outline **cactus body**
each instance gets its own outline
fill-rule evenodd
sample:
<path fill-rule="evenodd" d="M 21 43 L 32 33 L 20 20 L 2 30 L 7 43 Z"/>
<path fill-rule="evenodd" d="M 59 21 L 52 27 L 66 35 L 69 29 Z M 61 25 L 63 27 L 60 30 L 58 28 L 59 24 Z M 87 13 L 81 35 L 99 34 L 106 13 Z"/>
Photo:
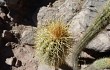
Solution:
<path fill-rule="evenodd" d="M 66 55 L 68 54 L 68 51 L 72 44 L 73 40 L 74 39 L 70 38 L 70 33 L 68 31 L 68 27 L 65 25 L 67 24 L 65 24 L 60 21 L 53 21 L 49 22 L 46 26 L 41 27 L 37 32 L 36 41 L 36 51 L 40 61 L 41 62 L 49 65 L 52 66 L 58 67 L 60 65 L 65 62 Z"/>
<path fill-rule="evenodd" d="M 81 52 L 92 39 L 103 29 L 109 24 L 110 24 L 110 0 L 108 0 L 106 5 L 104 9 L 102 11 L 97 17 L 94 21 L 92 25 L 88 28 L 82 39 L 81 39 L 77 45 L 77 46 L 74 47 L 75 52 L 74 50 L 73 52 L 73 57 L 72 55 L 73 59 L 73 70 L 79 70 L 78 65 L 78 57 Z"/>

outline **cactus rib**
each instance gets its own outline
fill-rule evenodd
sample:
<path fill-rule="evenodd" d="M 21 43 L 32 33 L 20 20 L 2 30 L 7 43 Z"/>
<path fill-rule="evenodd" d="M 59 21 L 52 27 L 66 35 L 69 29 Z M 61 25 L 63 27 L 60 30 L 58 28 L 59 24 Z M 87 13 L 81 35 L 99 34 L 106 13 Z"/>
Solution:
<path fill-rule="evenodd" d="M 47 25 L 42 28 L 42 27 L 37 31 L 36 42 L 36 48 L 37 54 L 39 57 L 40 62 L 51 66 L 55 66 L 55 68 L 57 68 L 66 61 L 65 60 L 65 59 L 68 54 L 69 47 L 70 49 L 72 44 L 73 44 L 73 38 L 69 37 L 72 35 L 68 32 L 68 28 L 67 25 L 60 21 L 55 20 L 57 21 L 52 21 L 47 24 Z"/>
<path fill-rule="evenodd" d="M 109 24 L 110 24 L 110 0 L 108 0 L 106 5 L 101 13 L 101 15 L 100 13 L 96 19 L 95 19 L 93 23 L 87 30 L 83 37 L 79 42 L 77 45 L 77 46 L 74 47 L 75 52 L 74 50 L 73 52 L 73 57 L 72 55 L 73 59 L 73 70 L 79 70 L 78 65 L 78 56 L 79 56 L 81 52 L 92 39 L 103 29 Z"/>

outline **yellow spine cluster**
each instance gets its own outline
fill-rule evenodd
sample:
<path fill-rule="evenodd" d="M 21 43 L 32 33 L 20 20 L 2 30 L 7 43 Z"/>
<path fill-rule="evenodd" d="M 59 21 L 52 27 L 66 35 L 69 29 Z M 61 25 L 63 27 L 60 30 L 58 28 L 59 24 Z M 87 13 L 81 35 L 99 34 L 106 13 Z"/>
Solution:
<path fill-rule="evenodd" d="M 73 42 L 73 39 L 68 31 L 68 26 L 61 21 L 59 21 L 55 20 L 57 21 L 53 21 L 46 23 L 48 24 L 44 26 L 37 30 L 36 37 L 35 36 L 36 40 L 35 38 L 36 42 L 36 51 L 39 58 L 40 62 L 42 62 L 51 66 L 53 66 L 57 67 L 64 63 L 65 61 L 66 56 L 68 55 L 68 51 L 71 46 Z"/>

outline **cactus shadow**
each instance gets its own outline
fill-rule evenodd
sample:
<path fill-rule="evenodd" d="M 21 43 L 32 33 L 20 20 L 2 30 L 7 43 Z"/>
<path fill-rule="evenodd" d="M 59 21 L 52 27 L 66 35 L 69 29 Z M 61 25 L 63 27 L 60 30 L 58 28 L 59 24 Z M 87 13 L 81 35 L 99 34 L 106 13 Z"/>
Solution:
<path fill-rule="evenodd" d="M 89 64 L 93 63 L 96 59 L 93 59 L 84 57 L 80 57 L 78 62 L 80 65 L 85 64 Z"/>
<path fill-rule="evenodd" d="M 110 55 L 110 50 L 109 49 L 104 51 L 105 52 L 101 52 L 96 50 L 85 48 L 83 51 L 85 52 L 94 58 L 95 59 L 90 58 L 82 57 L 79 58 L 79 64 L 90 64 L 94 62 L 95 60 L 105 57 L 109 57 Z"/>
<path fill-rule="evenodd" d="M 62 64 L 59 68 L 61 68 L 63 70 L 73 70 L 71 66 L 70 68 L 70 66 L 66 64 Z"/>
<path fill-rule="evenodd" d="M 101 52 L 96 50 L 85 48 L 83 51 L 85 52 L 96 59 L 102 58 L 105 57 L 109 57 L 110 55 L 110 50 L 109 49 L 104 51 L 105 52 Z"/>

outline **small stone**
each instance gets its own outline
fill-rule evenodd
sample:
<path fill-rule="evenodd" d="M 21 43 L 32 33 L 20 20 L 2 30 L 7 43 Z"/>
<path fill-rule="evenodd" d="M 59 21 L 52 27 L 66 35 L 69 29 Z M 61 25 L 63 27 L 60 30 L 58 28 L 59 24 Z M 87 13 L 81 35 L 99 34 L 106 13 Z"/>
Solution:
<path fill-rule="evenodd" d="M 11 42 L 11 48 L 13 49 L 19 45 L 13 42 Z"/>
<path fill-rule="evenodd" d="M 18 46 L 16 43 L 12 42 L 9 42 L 4 45 L 7 47 L 9 47 L 13 49 Z"/>
<path fill-rule="evenodd" d="M 11 43 L 9 42 L 4 45 L 8 47 L 11 46 Z"/>
<path fill-rule="evenodd" d="M 13 34 L 10 32 L 6 30 L 4 30 L 2 34 L 2 37 L 7 40 L 9 41 L 13 40 Z"/>
<path fill-rule="evenodd" d="M 82 52 L 80 56 L 81 57 L 93 59 L 95 59 L 95 58 L 85 52 Z"/>
<path fill-rule="evenodd" d="M 22 62 L 19 60 L 17 60 L 15 66 L 18 67 L 22 66 Z"/>
<path fill-rule="evenodd" d="M 7 64 L 12 66 L 16 64 L 15 63 L 17 59 L 14 57 L 10 57 L 12 58 L 7 58 L 5 62 Z"/>
<path fill-rule="evenodd" d="M 14 58 L 7 58 L 5 62 L 6 64 L 11 65 L 12 65 L 13 59 Z"/>

